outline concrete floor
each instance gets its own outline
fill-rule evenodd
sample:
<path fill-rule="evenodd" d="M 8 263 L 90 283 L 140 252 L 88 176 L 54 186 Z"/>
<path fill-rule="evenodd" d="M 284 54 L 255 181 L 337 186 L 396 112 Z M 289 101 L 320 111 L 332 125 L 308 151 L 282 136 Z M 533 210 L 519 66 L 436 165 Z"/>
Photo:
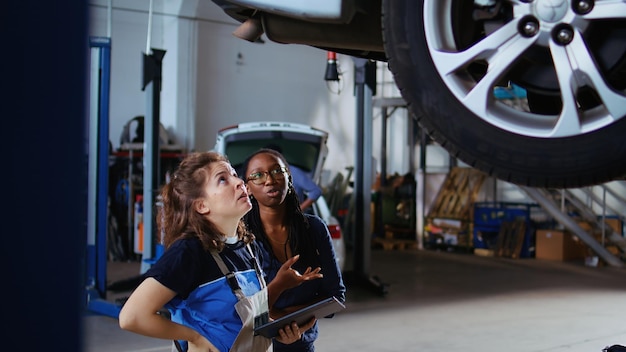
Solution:
<path fill-rule="evenodd" d="M 579 262 L 555 262 L 532 259 L 505 259 L 427 250 L 385 251 L 376 249 L 371 251 L 370 275 L 387 285 L 387 294 L 380 294 L 380 286 L 372 284 L 368 277 L 347 275 L 347 309 L 331 319 L 320 320 L 320 337 L 315 345 L 320 352 L 346 351 L 438 351 L 453 352 L 457 351 L 558 352 L 600 352 L 605 347 L 615 344 L 626 345 L 626 269 L 602 266 L 590 268 Z M 98 315 L 87 315 L 85 319 L 85 352 L 171 351 L 170 341 L 147 338 L 120 330 L 114 318 Z"/>

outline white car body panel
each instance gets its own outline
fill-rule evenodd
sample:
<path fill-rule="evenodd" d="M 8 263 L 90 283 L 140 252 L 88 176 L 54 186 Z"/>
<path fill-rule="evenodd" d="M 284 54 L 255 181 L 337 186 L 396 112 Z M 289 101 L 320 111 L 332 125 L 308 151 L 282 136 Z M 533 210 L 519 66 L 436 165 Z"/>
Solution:
<path fill-rule="evenodd" d="M 266 1 L 254 0 L 235 0 L 229 2 L 242 6 L 252 8 L 266 12 L 289 17 L 301 19 L 305 19 L 317 21 L 338 21 L 342 22 L 350 18 L 352 12 L 344 11 L 344 0 L 292 0 L 288 1 L 280 0 L 270 0 Z"/>

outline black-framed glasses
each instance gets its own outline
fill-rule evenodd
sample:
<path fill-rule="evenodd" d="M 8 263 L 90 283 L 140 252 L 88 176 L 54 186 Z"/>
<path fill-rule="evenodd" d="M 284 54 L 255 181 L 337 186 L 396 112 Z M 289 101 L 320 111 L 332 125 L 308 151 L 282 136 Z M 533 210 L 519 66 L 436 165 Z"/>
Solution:
<path fill-rule="evenodd" d="M 264 184 L 267 180 L 268 174 L 275 180 L 283 180 L 287 171 L 287 167 L 279 167 L 268 172 L 264 171 L 260 171 L 252 173 L 247 177 L 246 181 L 250 181 L 255 184 L 258 185 Z"/>

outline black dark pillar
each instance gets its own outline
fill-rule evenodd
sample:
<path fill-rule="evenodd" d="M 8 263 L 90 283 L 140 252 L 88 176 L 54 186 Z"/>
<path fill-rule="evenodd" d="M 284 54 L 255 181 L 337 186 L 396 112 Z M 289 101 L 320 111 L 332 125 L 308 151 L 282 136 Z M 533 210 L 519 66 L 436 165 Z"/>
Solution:
<path fill-rule="evenodd" d="M 146 91 L 146 115 L 144 121 L 144 133 L 145 137 L 144 144 L 143 204 L 144 234 L 143 249 L 141 269 L 142 274 L 150 267 L 149 260 L 153 259 L 155 246 L 156 230 L 156 217 L 154 213 L 157 189 L 159 185 L 159 163 L 160 159 L 159 140 L 160 118 L 160 96 L 162 77 L 162 60 L 165 54 L 165 50 L 153 49 L 150 55 L 143 54 L 143 85 L 142 89 Z"/>
<path fill-rule="evenodd" d="M 369 275 L 371 240 L 370 212 L 372 176 L 372 155 L 371 148 L 372 130 L 371 101 L 372 93 L 375 89 L 375 82 L 376 68 L 375 63 L 369 60 L 358 58 L 353 58 L 355 65 L 356 126 L 356 146 L 354 175 L 355 179 L 354 193 L 355 207 L 354 240 L 354 267 L 351 275 L 346 275 L 348 284 L 353 283 L 364 285 L 383 295 L 387 293 L 387 285 L 380 282 L 377 277 Z"/>

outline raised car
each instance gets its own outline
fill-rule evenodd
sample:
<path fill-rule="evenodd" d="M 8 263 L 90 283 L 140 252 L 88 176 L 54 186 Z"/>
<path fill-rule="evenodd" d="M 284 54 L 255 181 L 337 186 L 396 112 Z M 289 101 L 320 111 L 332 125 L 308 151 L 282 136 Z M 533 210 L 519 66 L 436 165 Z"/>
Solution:
<path fill-rule="evenodd" d="M 303 1 L 261 0 L 212 0 L 229 15 L 243 24 L 236 31 L 238 36 L 253 41 L 263 34 L 274 42 L 303 44 L 356 57 L 387 62 L 404 99 L 413 115 L 432 138 L 460 160 L 495 177 L 517 184 L 536 187 L 572 188 L 602 183 L 623 178 L 626 174 L 626 85 L 626 2 L 622 0 L 325 0 Z M 508 91 L 517 104 L 501 97 Z"/>

